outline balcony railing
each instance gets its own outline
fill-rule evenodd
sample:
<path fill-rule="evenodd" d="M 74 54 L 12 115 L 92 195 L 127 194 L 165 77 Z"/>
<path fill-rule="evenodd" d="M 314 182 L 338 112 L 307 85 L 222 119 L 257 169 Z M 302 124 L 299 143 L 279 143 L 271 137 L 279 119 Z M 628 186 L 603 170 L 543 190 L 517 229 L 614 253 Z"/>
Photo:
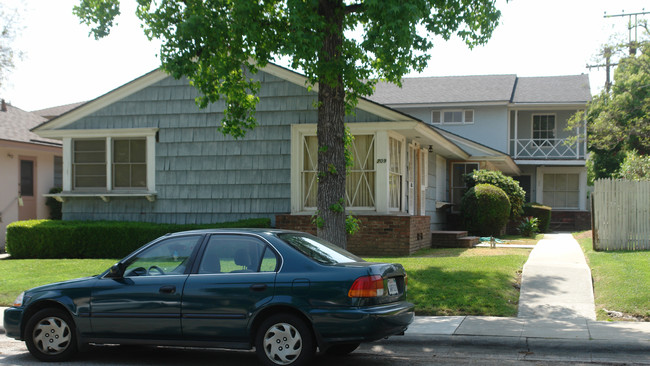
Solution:
<path fill-rule="evenodd" d="M 575 140 L 561 139 L 557 138 L 555 139 L 511 139 L 511 153 L 514 159 L 586 159 L 586 142 L 584 138 L 579 138 Z"/>

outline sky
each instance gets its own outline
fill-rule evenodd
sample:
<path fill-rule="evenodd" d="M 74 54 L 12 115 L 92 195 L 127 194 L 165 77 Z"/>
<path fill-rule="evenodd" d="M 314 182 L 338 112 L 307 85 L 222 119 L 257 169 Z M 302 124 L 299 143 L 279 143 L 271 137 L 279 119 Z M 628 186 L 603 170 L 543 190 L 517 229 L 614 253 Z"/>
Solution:
<path fill-rule="evenodd" d="M 135 0 L 123 0 L 122 13 L 110 36 L 98 41 L 89 35 L 89 29 L 72 14 L 72 8 L 80 0 L 1 0 L 4 5 L 19 9 L 21 22 L 13 48 L 22 51 L 23 56 L 0 88 L 0 98 L 23 110 L 30 111 L 94 99 L 158 67 L 158 43 L 147 40 L 135 15 Z M 488 43 L 470 50 L 458 38 L 447 41 L 435 39 L 429 65 L 423 73 L 407 76 L 440 76 L 463 75 L 512 74 L 520 76 L 540 76 L 589 74 L 593 94 L 600 91 L 605 82 L 604 69 L 588 69 L 585 65 L 598 63 L 596 56 L 601 46 L 615 34 L 626 41 L 628 37 L 628 17 L 604 18 L 604 12 L 611 15 L 640 12 L 650 3 L 642 0 L 503 0 L 497 0 L 497 7 L 503 12 L 499 25 Z"/>

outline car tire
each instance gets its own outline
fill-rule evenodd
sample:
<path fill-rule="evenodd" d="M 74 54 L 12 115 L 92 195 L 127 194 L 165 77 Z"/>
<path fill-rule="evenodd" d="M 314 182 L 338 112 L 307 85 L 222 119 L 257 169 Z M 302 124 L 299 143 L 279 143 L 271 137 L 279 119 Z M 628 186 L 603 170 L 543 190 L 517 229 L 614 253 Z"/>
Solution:
<path fill-rule="evenodd" d="M 57 362 L 70 359 L 77 351 L 77 343 L 74 322 L 68 313 L 62 310 L 54 308 L 46 308 L 38 312 L 29 318 L 25 330 L 25 343 L 30 353 L 36 358 L 42 361 Z"/>
<path fill-rule="evenodd" d="M 331 356 L 344 356 L 351 353 L 359 347 L 361 343 L 347 343 L 343 344 L 336 344 L 332 345 L 325 350 L 326 355 Z"/>
<path fill-rule="evenodd" d="M 307 365 L 314 356 L 316 348 L 313 335 L 308 325 L 300 318 L 294 315 L 285 313 L 281 313 L 272 316 L 263 321 L 257 331 L 255 344 L 258 357 L 263 364 L 269 366 L 290 366 Z"/>

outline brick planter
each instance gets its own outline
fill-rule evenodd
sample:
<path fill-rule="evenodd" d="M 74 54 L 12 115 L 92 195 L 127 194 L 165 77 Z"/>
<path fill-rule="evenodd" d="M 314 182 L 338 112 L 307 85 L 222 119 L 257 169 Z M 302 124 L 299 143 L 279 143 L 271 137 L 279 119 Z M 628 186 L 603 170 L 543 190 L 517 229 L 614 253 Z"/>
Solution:
<path fill-rule="evenodd" d="M 361 220 L 360 229 L 355 235 L 348 237 L 347 250 L 357 255 L 370 256 L 407 256 L 422 248 L 427 248 L 431 247 L 430 220 L 430 216 L 390 216 L 368 215 L 366 216 L 354 216 Z M 307 232 L 315 234 L 317 229 L 311 222 L 311 215 L 276 215 L 276 227 L 280 228 Z"/>

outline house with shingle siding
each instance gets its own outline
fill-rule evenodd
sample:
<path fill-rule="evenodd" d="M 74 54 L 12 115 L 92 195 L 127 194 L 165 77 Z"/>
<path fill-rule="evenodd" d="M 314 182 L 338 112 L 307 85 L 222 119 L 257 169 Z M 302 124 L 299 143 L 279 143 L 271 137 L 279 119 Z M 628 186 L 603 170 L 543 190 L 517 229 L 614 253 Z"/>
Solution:
<path fill-rule="evenodd" d="M 309 230 L 316 207 L 317 173 L 316 109 L 317 93 L 307 88 L 306 77 L 271 63 L 251 77 L 261 83 L 256 116 L 259 125 L 240 140 L 222 134 L 216 129 L 223 116 L 224 103 L 220 101 L 200 110 L 195 103 L 197 92 L 186 79 L 174 79 L 158 69 L 35 128 L 34 132 L 44 137 L 61 140 L 63 145 L 63 192 L 52 196 L 63 202 L 63 219 L 147 221 L 166 223 L 205 223 L 229 221 L 254 217 L 268 217 L 274 225 Z M 351 238 L 347 247 L 358 253 L 368 253 L 390 241 L 403 244 L 399 249 L 384 248 L 382 253 L 391 254 L 409 253 L 430 244 L 430 230 L 444 229 L 447 212 L 450 206 L 452 162 L 478 162 L 481 167 L 501 170 L 510 175 L 520 176 L 521 170 L 507 150 L 472 140 L 444 129 L 420 117 L 369 99 L 360 99 L 354 114 L 346 117 L 346 122 L 355 138 L 353 146 L 354 164 L 348 176 L 346 200 L 348 211 L 359 217 L 372 234 L 361 239 Z"/>

